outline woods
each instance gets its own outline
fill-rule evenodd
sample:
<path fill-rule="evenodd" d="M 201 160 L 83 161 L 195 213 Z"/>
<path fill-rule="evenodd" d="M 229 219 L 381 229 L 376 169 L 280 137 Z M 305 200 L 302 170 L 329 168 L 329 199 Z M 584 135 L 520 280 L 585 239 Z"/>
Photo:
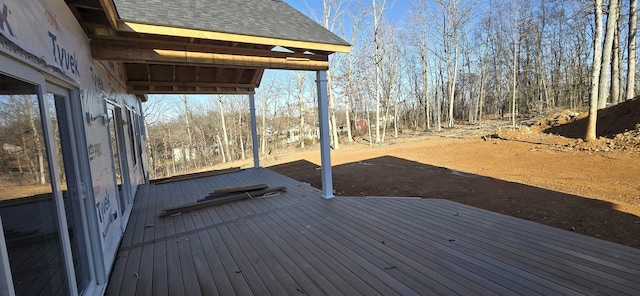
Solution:
<path fill-rule="evenodd" d="M 439 131 L 444 128 L 455 128 L 455 124 L 481 124 L 485 120 L 505 120 L 505 124 L 517 126 L 532 117 L 558 109 L 587 110 L 590 106 L 593 120 L 598 109 L 633 98 L 637 94 L 636 67 L 637 1 L 601 0 L 577 1 L 542 0 L 531 1 L 497 0 L 486 1 L 436 0 L 397 2 L 377 0 L 310 0 L 308 15 L 315 16 L 318 22 L 352 44 L 351 54 L 332 54 L 328 73 L 331 139 L 333 150 L 354 139 L 374 144 L 410 131 Z M 251 149 L 248 101 L 246 97 L 212 97 L 199 100 L 153 97 L 146 104 L 149 155 L 152 177 L 169 175 L 184 169 L 243 159 L 247 149 Z M 302 149 L 310 147 L 318 138 L 317 104 L 314 74 L 309 72 L 289 74 L 279 71 L 267 72 L 256 94 L 261 155 L 287 147 Z M 585 132 L 585 140 L 596 139 L 595 120 L 593 128 Z M 165 110 L 172 104 L 175 110 Z M 183 110 L 176 107 L 180 102 Z"/>

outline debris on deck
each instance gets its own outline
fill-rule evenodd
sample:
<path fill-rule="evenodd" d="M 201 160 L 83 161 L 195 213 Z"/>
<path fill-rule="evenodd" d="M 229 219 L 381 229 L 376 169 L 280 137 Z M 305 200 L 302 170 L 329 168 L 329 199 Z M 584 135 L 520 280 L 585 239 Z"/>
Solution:
<path fill-rule="evenodd" d="M 246 191 L 239 193 L 235 192 L 226 194 L 209 199 L 199 200 L 198 201 L 164 209 L 160 212 L 160 217 L 175 215 L 181 213 L 204 208 L 219 205 L 224 203 L 242 200 L 252 198 L 268 197 L 286 191 L 286 187 L 270 187 L 259 190 Z"/>
<path fill-rule="evenodd" d="M 149 182 L 153 184 L 163 184 L 173 182 L 205 177 L 213 176 L 231 173 L 242 171 L 241 167 L 233 167 L 230 168 L 219 170 L 200 172 L 174 176 L 165 178 L 150 180 Z"/>

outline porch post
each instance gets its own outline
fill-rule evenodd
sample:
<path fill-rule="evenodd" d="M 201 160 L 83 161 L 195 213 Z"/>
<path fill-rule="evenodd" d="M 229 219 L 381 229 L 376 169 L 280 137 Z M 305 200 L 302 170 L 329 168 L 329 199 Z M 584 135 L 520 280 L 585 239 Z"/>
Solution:
<path fill-rule="evenodd" d="M 259 151 L 259 143 L 257 129 L 256 111 L 255 106 L 255 97 L 254 93 L 249 95 L 250 111 L 250 118 L 252 138 L 252 148 L 253 152 L 254 168 L 260 168 Z"/>
<path fill-rule="evenodd" d="M 316 72 L 317 95 L 318 99 L 318 111 L 320 134 L 321 162 L 322 188 L 322 195 L 326 200 L 334 197 L 333 193 L 332 174 L 330 151 L 329 132 L 328 101 L 327 76 L 326 71 L 322 70 Z"/>

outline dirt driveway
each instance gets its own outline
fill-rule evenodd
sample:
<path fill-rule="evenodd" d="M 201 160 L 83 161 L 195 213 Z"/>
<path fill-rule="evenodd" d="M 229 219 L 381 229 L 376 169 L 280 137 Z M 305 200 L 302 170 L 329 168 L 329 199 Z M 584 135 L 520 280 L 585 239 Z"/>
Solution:
<path fill-rule="evenodd" d="M 537 222 L 634 247 L 640 249 L 640 153 L 615 151 L 603 152 L 575 149 L 565 144 L 569 139 L 537 132 L 522 139 L 514 137 L 510 140 L 487 138 L 483 139 L 478 133 L 462 135 L 443 133 L 392 139 L 387 144 L 371 147 L 365 142 L 344 145 L 332 153 L 335 194 L 345 196 L 419 196 L 425 198 L 444 198 L 481 208 Z M 263 161 L 264 165 L 277 172 L 319 188 L 321 184 L 319 165 L 320 157 L 318 150 L 273 155 Z M 518 129 L 515 133 L 530 133 Z"/>

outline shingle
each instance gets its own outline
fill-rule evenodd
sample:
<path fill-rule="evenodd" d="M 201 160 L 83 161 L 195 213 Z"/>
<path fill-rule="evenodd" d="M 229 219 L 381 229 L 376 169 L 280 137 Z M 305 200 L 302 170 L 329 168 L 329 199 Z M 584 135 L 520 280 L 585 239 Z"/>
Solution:
<path fill-rule="evenodd" d="M 348 45 L 348 43 L 284 2 L 280 0 L 180 0 L 114 0 L 119 17 L 125 21 L 167 26 L 246 35 L 300 41 L 339 45 Z"/>

